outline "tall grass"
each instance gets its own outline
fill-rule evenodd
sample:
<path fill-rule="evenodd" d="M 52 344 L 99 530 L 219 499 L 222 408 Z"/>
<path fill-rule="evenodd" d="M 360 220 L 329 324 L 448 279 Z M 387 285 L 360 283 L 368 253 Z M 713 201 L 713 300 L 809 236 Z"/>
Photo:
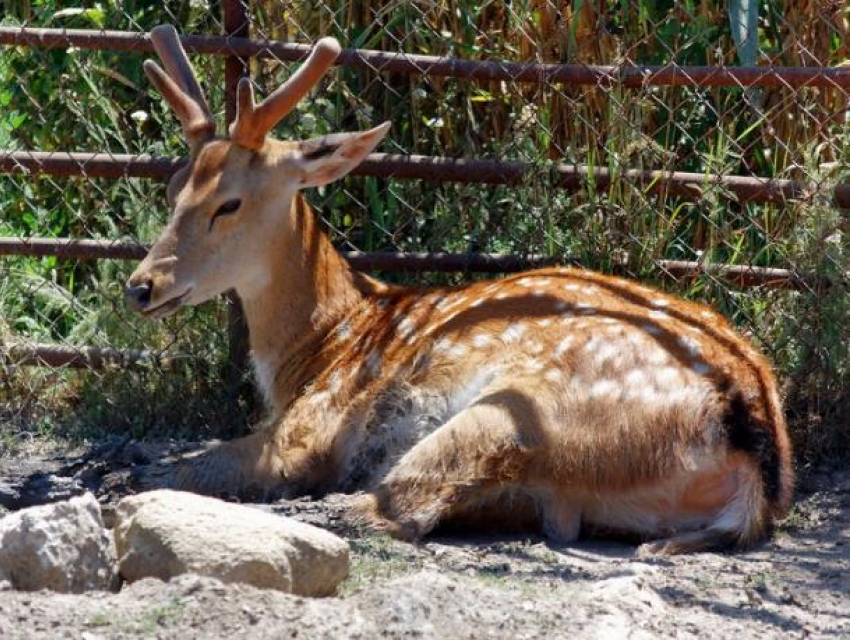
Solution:
<path fill-rule="evenodd" d="M 839 89 L 729 89 L 542 86 L 507 82 L 475 83 L 428 76 L 398 76 L 339 67 L 277 130 L 279 137 L 302 138 L 393 121 L 387 152 L 520 159 L 540 166 L 523 185 L 513 187 L 352 178 L 308 195 L 327 220 L 339 247 L 366 250 L 427 250 L 543 253 L 605 271 L 623 272 L 713 304 L 753 337 L 774 360 L 784 380 L 799 451 L 809 458 L 846 450 L 850 359 L 846 318 L 850 313 L 846 285 L 848 262 L 847 221 L 821 197 L 780 205 L 737 202 L 718 186 L 708 186 L 698 198 L 653 193 L 619 178 L 603 189 L 591 177 L 577 194 L 556 189 L 549 168 L 552 161 L 606 168 L 617 177 L 626 168 L 682 170 L 725 175 L 752 174 L 832 183 L 841 180 L 848 152 L 844 113 L 847 95 Z M 426 3 L 384 0 L 279 2 L 253 1 L 255 36 L 302 42 L 333 34 L 347 46 L 464 57 L 597 64 L 740 64 L 726 2 L 637 0 L 594 2 L 436 0 Z M 62 388 L 53 401 L 34 403 L 51 420 L 73 408 L 71 425 L 105 423 L 135 433 L 245 422 L 247 406 L 213 402 L 226 351 L 221 304 L 207 305 L 160 326 L 140 321 L 123 311 L 119 288 L 130 266 L 113 263 L 81 264 L 49 259 L 3 261 L 0 294 L 8 331 L 20 339 L 140 346 L 196 356 L 176 371 L 75 375 L 16 371 L 23 381 L 0 388 L 7 414 L 24 416 L 15 385 L 31 385 L 35 398 L 45 398 L 45 388 Z M 70 51 L 5 50 L 0 65 L 0 142 L 23 149 L 105 149 L 125 153 L 177 154 L 185 152 L 174 119 L 141 76 L 139 55 Z M 0 234 L 151 238 L 166 215 L 162 186 L 139 180 L 105 181 L 0 177 Z M 759 3 L 758 63 L 786 65 L 844 63 L 848 22 L 839 5 L 787 1 Z M 215 13 L 195 2 L 137 3 L 128 17 L 126 5 L 106 1 L 99 16 L 55 17 L 58 7 L 45 1 L 28 6 L 32 25 L 90 27 L 97 19 L 113 28 L 146 29 L 166 19 L 189 31 L 216 32 Z M 660 258 L 791 268 L 813 276 L 812 287 L 803 291 L 740 290 L 710 276 L 673 282 L 662 278 L 654 262 Z M 274 88 L 291 70 L 271 59 L 259 59 L 251 69 L 262 91 Z M 222 110 L 220 61 L 196 59 L 214 109 Z M 458 277 L 427 276 L 419 279 L 438 283 Z M 154 404 L 173 407 L 170 413 L 157 415 Z M 138 396 L 158 399 L 140 406 Z"/>

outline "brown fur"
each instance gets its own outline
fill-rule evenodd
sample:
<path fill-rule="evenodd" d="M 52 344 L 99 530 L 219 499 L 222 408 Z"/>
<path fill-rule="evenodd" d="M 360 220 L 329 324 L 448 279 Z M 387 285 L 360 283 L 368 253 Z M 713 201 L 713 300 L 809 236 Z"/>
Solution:
<path fill-rule="evenodd" d="M 793 483 L 790 449 L 774 377 L 767 362 L 714 311 L 626 280 L 573 269 L 547 269 L 459 287 L 433 290 L 388 286 L 352 270 L 330 243 L 297 190 L 341 177 L 363 159 L 385 135 L 386 126 L 363 133 L 336 135 L 325 153 L 310 153 L 320 143 L 283 143 L 266 138 L 258 148 L 246 148 L 226 139 L 211 139 L 194 151 L 191 164 L 168 188 L 175 215 L 131 279 L 129 285 L 152 284 L 151 302 L 141 310 L 157 317 L 234 287 L 244 303 L 258 383 L 272 412 L 268 429 L 183 462 L 167 478 L 172 485 L 203 492 L 261 495 L 366 490 L 358 510 L 370 523 L 402 538 L 419 538 L 444 523 L 500 529 L 534 525 L 556 540 L 573 541 L 582 530 L 621 531 L 650 541 L 644 552 L 674 553 L 754 542 L 788 509 Z M 222 202 L 240 199 L 238 211 L 212 219 Z"/>

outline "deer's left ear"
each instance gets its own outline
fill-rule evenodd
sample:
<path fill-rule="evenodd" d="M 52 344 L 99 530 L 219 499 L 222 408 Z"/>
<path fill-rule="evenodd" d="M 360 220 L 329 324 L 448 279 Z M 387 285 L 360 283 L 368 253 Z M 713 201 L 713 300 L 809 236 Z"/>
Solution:
<path fill-rule="evenodd" d="M 333 134 L 305 141 L 300 143 L 295 162 L 301 173 L 300 187 L 321 186 L 342 178 L 363 161 L 370 152 L 374 150 L 385 136 L 390 127 L 390 122 L 385 122 L 377 127 L 364 132 Z"/>

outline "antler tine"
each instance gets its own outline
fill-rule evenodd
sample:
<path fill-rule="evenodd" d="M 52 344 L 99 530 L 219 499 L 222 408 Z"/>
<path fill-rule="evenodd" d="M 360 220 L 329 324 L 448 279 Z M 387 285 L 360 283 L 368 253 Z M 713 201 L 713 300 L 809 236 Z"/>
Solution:
<path fill-rule="evenodd" d="M 193 150 L 215 134 L 215 122 L 193 69 L 180 42 L 177 31 L 172 25 L 164 24 L 156 27 L 149 33 L 155 49 L 165 66 L 167 74 L 152 60 L 145 60 L 144 69 L 149 78 L 170 104 L 180 120 L 190 145 Z"/>
<path fill-rule="evenodd" d="M 247 78 L 240 81 L 238 89 L 238 113 L 230 131 L 232 140 L 241 146 L 251 149 L 256 149 L 260 147 L 269 131 L 296 106 L 332 65 L 342 50 L 337 40 L 329 36 L 318 41 L 310 55 L 301 67 L 281 86 L 258 105 L 253 103 L 253 91 Z"/>

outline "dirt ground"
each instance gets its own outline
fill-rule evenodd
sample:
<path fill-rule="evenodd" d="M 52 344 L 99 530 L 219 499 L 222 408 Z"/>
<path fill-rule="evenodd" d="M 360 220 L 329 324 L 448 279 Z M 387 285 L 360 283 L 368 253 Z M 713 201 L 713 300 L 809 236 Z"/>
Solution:
<path fill-rule="evenodd" d="M 535 537 L 434 537 L 419 545 L 402 543 L 358 529 L 344 514 L 348 496 L 334 495 L 319 501 L 301 500 L 256 506 L 331 529 L 350 540 L 352 569 L 335 598 L 309 599 L 187 575 L 168 583 L 148 579 L 126 586 L 117 594 L 93 593 L 80 596 L 6 591 L 0 595 L 0 638 L 365 638 L 772 638 L 850 638 L 850 470 L 823 469 L 803 475 L 796 507 L 772 540 L 742 554 L 705 553 L 667 559 L 637 559 L 632 545 L 588 540 L 565 548 Z M 79 458 L 29 453 L 0 459 L 0 504 L 10 507 L 68 496 L 87 488 L 102 491 L 98 480 L 116 465 L 143 462 L 154 453 L 143 445 L 98 448 Z M 102 496 L 107 503 L 118 496 Z"/>

